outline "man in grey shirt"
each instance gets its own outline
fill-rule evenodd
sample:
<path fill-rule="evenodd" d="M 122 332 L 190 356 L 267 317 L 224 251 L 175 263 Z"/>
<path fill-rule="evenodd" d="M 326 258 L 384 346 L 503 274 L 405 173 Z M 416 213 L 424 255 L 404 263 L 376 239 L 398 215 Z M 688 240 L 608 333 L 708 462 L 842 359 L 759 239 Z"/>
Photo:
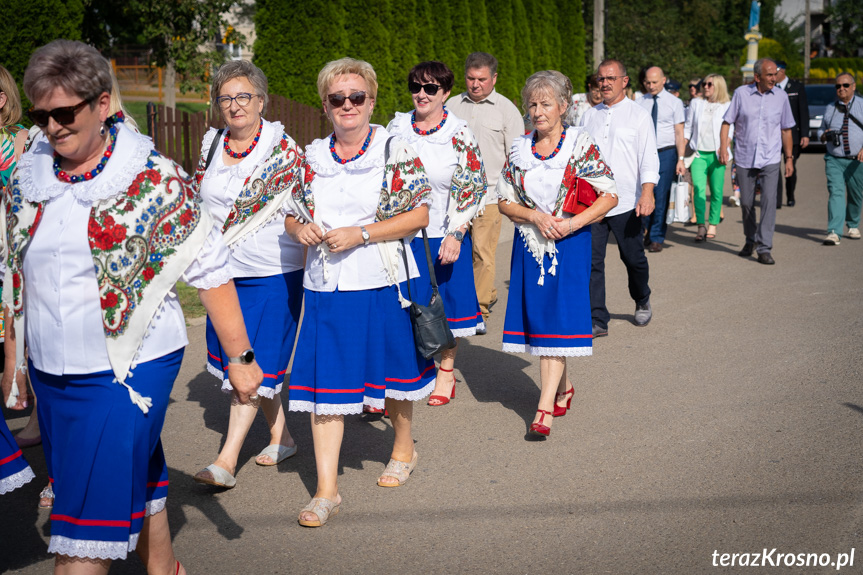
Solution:
<path fill-rule="evenodd" d="M 827 106 L 818 133 L 820 141 L 827 143 L 827 153 L 825 157 L 825 167 L 829 194 L 828 207 L 828 232 L 824 245 L 839 245 L 844 223 L 848 228 L 847 237 L 851 239 L 861 239 L 859 228 L 863 198 L 863 100 L 855 94 L 856 86 L 854 77 L 850 74 L 844 73 L 836 77 L 837 101 Z"/>
<path fill-rule="evenodd" d="M 465 77 L 467 91 L 451 98 L 446 105 L 449 111 L 465 121 L 476 136 L 485 167 L 488 184 L 487 204 L 484 213 L 473 220 L 471 231 L 473 243 L 473 261 L 475 285 L 484 322 L 487 327 L 491 307 L 497 300 L 497 293 L 494 285 L 496 249 L 500 233 L 501 221 L 495 188 L 506 158 L 515 138 L 524 134 L 524 125 L 521 114 L 512 102 L 494 90 L 497 78 L 497 61 L 492 55 L 482 52 L 476 52 L 469 55 L 465 64 Z"/>

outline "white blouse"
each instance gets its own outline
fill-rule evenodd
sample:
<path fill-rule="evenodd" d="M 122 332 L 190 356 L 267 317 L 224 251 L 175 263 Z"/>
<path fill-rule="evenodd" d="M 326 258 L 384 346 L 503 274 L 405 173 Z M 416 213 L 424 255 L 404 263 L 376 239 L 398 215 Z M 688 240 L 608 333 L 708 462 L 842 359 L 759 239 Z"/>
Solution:
<path fill-rule="evenodd" d="M 429 210 L 429 224 L 426 229 L 429 238 L 443 238 L 447 230 L 447 211 L 451 197 L 452 177 L 459 160 L 458 154 L 453 145 L 452 139 L 461 129 L 466 129 L 467 123 L 450 112 L 446 121 L 439 131 L 427 136 L 417 135 L 411 124 L 411 113 L 397 113 L 387 129 L 391 134 L 398 135 L 412 146 L 421 160 L 432 188 L 431 193 L 432 198 Z"/>
<path fill-rule="evenodd" d="M 319 213 L 325 232 L 342 227 L 362 226 L 374 223 L 380 198 L 385 168 L 385 146 L 390 134 L 382 126 L 371 125 L 376 129 L 368 149 L 360 158 L 346 164 L 338 164 L 332 157 L 329 147 L 329 138 L 315 140 L 306 149 L 306 159 L 315 174 L 311 184 L 311 191 L 314 197 L 316 218 Z M 324 278 L 323 257 L 318 249 L 308 248 L 303 286 L 308 290 L 325 292 L 375 289 L 389 285 L 382 258 L 377 246 L 373 242 L 366 246 L 361 244 L 347 251 L 329 254 L 327 266 L 328 278 Z M 411 278 L 420 277 L 411 250 L 406 249 Z M 406 281 L 404 269 L 399 266 L 399 282 Z M 411 241 L 411 236 L 404 239 L 407 244 Z"/>
<path fill-rule="evenodd" d="M 237 164 L 226 167 L 222 153 L 222 141 L 214 142 L 218 149 L 201 183 L 201 196 L 213 219 L 221 230 L 247 179 L 257 167 L 268 159 L 273 148 L 280 140 L 284 131 L 281 123 L 264 121 L 261 136 L 257 145 L 247 157 Z M 264 226 L 230 247 L 230 264 L 232 277 L 263 277 L 292 272 L 303 268 L 303 246 L 291 239 L 285 231 L 283 217 L 277 217 Z M 203 139 L 202 152 L 206 158 L 214 141 L 216 130 L 212 128 Z"/>
<path fill-rule="evenodd" d="M 90 182 L 102 190 L 111 189 L 110 183 L 116 183 L 114 195 L 125 192 L 127 183 L 141 171 L 139 146 L 150 141 L 124 128 L 119 132 L 114 152 L 103 171 L 89 182 L 57 186 L 50 153 L 37 153 L 33 159 L 33 183 L 36 190 L 52 188 L 43 214 L 24 259 L 23 271 L 27 281 L 25 302 L 27 322 L 26 336 L 30 359 L 37 369 L 54 375 L 91 373 L 112 370 L 106 346 L 96 274 L 88 237 L 88 226 L 91 209 L 101 198 L 96 188 L 77 187 Z M 155 359 L 188 345 L 185 322 L 176 293 L 172 292 L 165 297 L 163 306 L 153 319 L 139 351 L 137 363 Z M 213 227 L 201 252 L 182 277 L 184 281 L 195 287 L 206 289 L 226 283 L 231 278 L 227 273 L 228 252 L 221 238 L 220 228 Z"/>
<path fill-rule="evenodd" d="M 708 101 L 704 106 L 699 124 L 698 141 L 699 151 L 714 152 L 718 149 L 718 143 L 715 139 L 713 126 L 714 122 L 714 115 L 721 109 L 721 104 L 710 102 Z"/>

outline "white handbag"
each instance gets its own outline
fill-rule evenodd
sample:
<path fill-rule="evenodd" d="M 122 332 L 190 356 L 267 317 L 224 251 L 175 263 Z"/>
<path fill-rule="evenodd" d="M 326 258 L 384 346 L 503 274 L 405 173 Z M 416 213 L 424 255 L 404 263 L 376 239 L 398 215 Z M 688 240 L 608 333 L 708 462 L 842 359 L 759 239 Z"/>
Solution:
<path fill-rule="evenodd" d="M 683 176 L 679 176 L 677 181 L 672 183 L 669 198 L 669 203 L 667 211 L 666 220 L 667 224 L 688 222 L 691 217 L 689 201 L 689 184 L 683 180 Z"/>

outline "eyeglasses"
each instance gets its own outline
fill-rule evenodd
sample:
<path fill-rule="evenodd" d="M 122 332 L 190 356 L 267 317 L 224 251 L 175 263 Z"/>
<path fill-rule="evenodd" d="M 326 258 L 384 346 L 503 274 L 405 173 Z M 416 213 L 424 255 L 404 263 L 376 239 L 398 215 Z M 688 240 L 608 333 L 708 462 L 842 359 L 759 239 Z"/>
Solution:
<path fill-rule="evenodd" d="M 623 78 L 625 76 L 608 76 L 606 77 L 597 77 L 597 83 L 600 84 L 607 82 L 612 83 L 619 79 Z"/>
<path fill-rule="evenodd" d="M 411 94 L 418 94 L 423 89 L 428 96 L 434 96 L 442 87 L 439 85 L 429 83 L 427 84 L 420 84 L 413 81 L 408 81 L 408 88 Z"/>
<path fill-rule="evenodd" d="M 216 99 L 217 104 L 223 109 L 228 109 L 231 105 L 232 101 L 236 101 L 239 106 L 244 107 L 248 106 L 255 94 L 245 93 L 240 93 L 233 97 L 231 97 L 226 95 L 220 96 Z"/>
<path fill-rule="evenodd" d="M 838 83 L 834 86 L 837 90 L 841 88 L 849 88 L 853 85 L 850 83 Z"/>
<path fill-rule="evenodd" d="M 703 83 L 704 87 L 712 87 L 715 85 L 711 82 Z"/>
<path fill-rule="evenodd" d="M 49 118 L 53 117 L 56 122 L 63 126 L 74 123 L 77 111 L 81 109 L 92 101 L 94 98 L 89 98 L 76 105 L 56 108 L 49 111 L 36 109 L 35 107 L 31 107 L 27 112 L 28 117 L 38 126 L 43 128 L 47 126 L 49 122 Z"/>
<path fill-rule="evenodd" d="M 365 91 L 358 91 L 347 96 L 340 94 L 331 94 L 327 95 L 327 99 L 331 106 L 338 108 L 342 108 L 346 100 L 349 100 L 353 106 L 358 107 L 363 105 L 366 99 L 367 95 Z"/>

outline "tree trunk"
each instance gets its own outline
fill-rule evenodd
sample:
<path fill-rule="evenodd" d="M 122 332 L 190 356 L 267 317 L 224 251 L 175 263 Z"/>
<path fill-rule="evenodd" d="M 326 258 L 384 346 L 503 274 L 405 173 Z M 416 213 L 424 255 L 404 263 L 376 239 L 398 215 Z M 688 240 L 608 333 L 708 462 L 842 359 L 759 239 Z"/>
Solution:
<path fill-rule="evenodd" d="M 176 109 L 176 73 L 173 62 L 169 61 L 166 66 L 165 71 L 165 82 L 164 80 L 165 87 L 164 98 L 166 106 Z"/>

